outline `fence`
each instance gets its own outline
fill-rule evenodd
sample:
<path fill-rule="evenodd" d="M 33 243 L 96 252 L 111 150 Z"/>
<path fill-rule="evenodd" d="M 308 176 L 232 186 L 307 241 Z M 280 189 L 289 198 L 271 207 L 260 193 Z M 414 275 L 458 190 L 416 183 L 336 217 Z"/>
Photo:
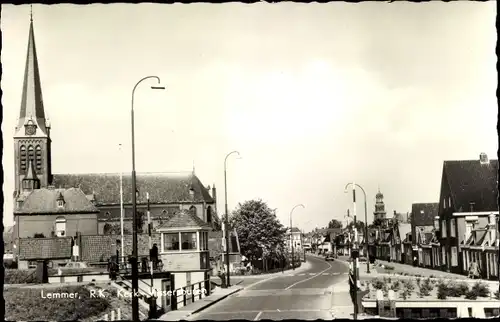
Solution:
<path fill-rule="evenodd" d="M 176 310 L 182 302 L 184 307 L 188 304 L 193 303 L 198 300 L 200 300 L 205 297 L 210 295 L 210 279 L 206 279 L 197 283 L 174 290 L 173 294 L 172 294 L 175 299 L 172 304 L 172 310 Z"/>
<path fill-rule="evenodd" d="M 102 320 L 107 321 L 119 321 L 122 319 L 121 316 L 121 309 L 119 308 L 115 310 L 113 310 L 109 313 L 104 315 Z"/>

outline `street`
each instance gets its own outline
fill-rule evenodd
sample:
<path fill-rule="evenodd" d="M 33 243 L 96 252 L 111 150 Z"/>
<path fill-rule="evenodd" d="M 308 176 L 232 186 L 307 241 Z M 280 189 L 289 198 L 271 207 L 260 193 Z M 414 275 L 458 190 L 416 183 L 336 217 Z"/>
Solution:
<path fill-rule="evenodd" d="M 321 257 L 308 256 L 306 260 L 311 262 L 311 267 L 305 271 L 295 274 L 288 272 L 282 276 L 278 276 L 256 282 L 241 291 L 197 314 L 192 315 L 188 320 L 192 321 L 201 319 L 208 320 L 228 320 L 237 319 L 254 320 L 269 319 L 273 320 L 290 319 L 304 319 L 308 320 L 323 319 L 332 320 L 331 309 L 339 310 L 352 307 L 352 303 L 350 299 L 347 286 L 348 270 L 346 264 L 337 261 L 327 262 Z"/>

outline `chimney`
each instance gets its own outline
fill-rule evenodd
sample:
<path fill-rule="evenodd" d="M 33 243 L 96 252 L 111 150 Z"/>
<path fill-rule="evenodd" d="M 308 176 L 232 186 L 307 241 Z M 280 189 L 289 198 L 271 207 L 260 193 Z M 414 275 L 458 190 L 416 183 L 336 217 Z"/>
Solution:
<path fill-rule="evenodd" d="M 212 191 L 212 195 L 210 196 L 214 199 L 215 203 L 217 203 L 217 199 L 216 190 L 215 184 L 213 184 Z"/>
<path fill-rule="evenodd" d="M 480 154 L 480 164 L 483 165 L 488 165 L 489 163 L 489 162 L 487 154 L 483 152 L 483 153 Z"/>

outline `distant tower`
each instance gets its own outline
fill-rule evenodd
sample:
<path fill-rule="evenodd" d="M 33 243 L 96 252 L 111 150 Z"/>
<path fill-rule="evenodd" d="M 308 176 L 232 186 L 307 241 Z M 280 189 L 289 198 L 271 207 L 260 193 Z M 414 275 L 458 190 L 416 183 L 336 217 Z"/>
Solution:
<path fill-rule="evenodd" d="M 383 199 L 384 199 L 384 195 L 380 192 L 380 188 L 378 192 L 376 195 L 376 202 L 375 207 L 374 218 L 375 220 L 379 219 L 383 221 L 386 219 L 386 215 L 385 206 Z"/>
<path fill-rule="evenodd" d="M 15 199 L 23 190 L 30 190 L 42 187 L 47 187 L 51 180 L 51 149 L 50 126 L 45 114 L 42 96 L 40 76 L 36 51 L 32 15 L 30 21 L 29 35 L 21 102 L 19 117 L 14 136 L 15 174 L 15 188 L 14 195 Z"/>

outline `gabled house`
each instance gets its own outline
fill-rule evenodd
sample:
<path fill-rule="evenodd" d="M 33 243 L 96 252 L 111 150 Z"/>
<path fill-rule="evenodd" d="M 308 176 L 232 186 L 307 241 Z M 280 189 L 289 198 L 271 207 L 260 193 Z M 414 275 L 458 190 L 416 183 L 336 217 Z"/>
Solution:
<path fill-rule="evenodd" d="M 489 215 L 489 223 L 485 226 L 472 230 L 468 239 L 461 244 L 463 268 L 464 272 L 468 272 L 471 263 L 476 262 L 480 269 L 481 277 L 487 279 L 493 279 L 498 280 L 498 255 L 499 239 L 497 234 L 498 232 L 498 217 L 493 214 Z"/>
<path fill-rule="evenodd" d="M 484 227 L 488 223 L 488 219 L 491 214 L 498 216 L 498 160 L 489 160 L 485 153 L 481 153 L 478 160 L 445 161 L 443 166 L 439 207 L 439 238 L 441 249 L 441 269 L 456 273 L 464 273 L 465 264 L 460 253 L 460 245 L 470 238 L 471 232 L 477 227 Z"/>
<path fill-rule="evenodd" d="M 419 245 L 422 241 L 422 233 L 424 234 L 429 233 L 434 231 L 434 220 L 438 215 L 438 211 L 439 203 L 412 203 L 411 220 L 410 218 L 412 236 L 416 236 L 412 239 L 413 252 L 411 257 L 418 257 L 420 263 L 420 257 L 418 254 L 420 248 Z M 431 248 L 430 240 L 426 240 L 423 245 L 427 245 L 423 248 Z M 426 261 L 421 261 L 423 263 Z M 426 266 L 426 264 L 422 265 Z M 431 256 L 432 259 L 432 253 Z"/>
<path fill-rule="evenodd" d="M 405 255 L 404 251 L 403 242 L 406 237 L 408 233 L 411 233 L 411 224 L 402 222 L 395 221 L 392 226 L 391 243 L 391 260 L 395 262 L 401 263 L 405 263 Z"/>

